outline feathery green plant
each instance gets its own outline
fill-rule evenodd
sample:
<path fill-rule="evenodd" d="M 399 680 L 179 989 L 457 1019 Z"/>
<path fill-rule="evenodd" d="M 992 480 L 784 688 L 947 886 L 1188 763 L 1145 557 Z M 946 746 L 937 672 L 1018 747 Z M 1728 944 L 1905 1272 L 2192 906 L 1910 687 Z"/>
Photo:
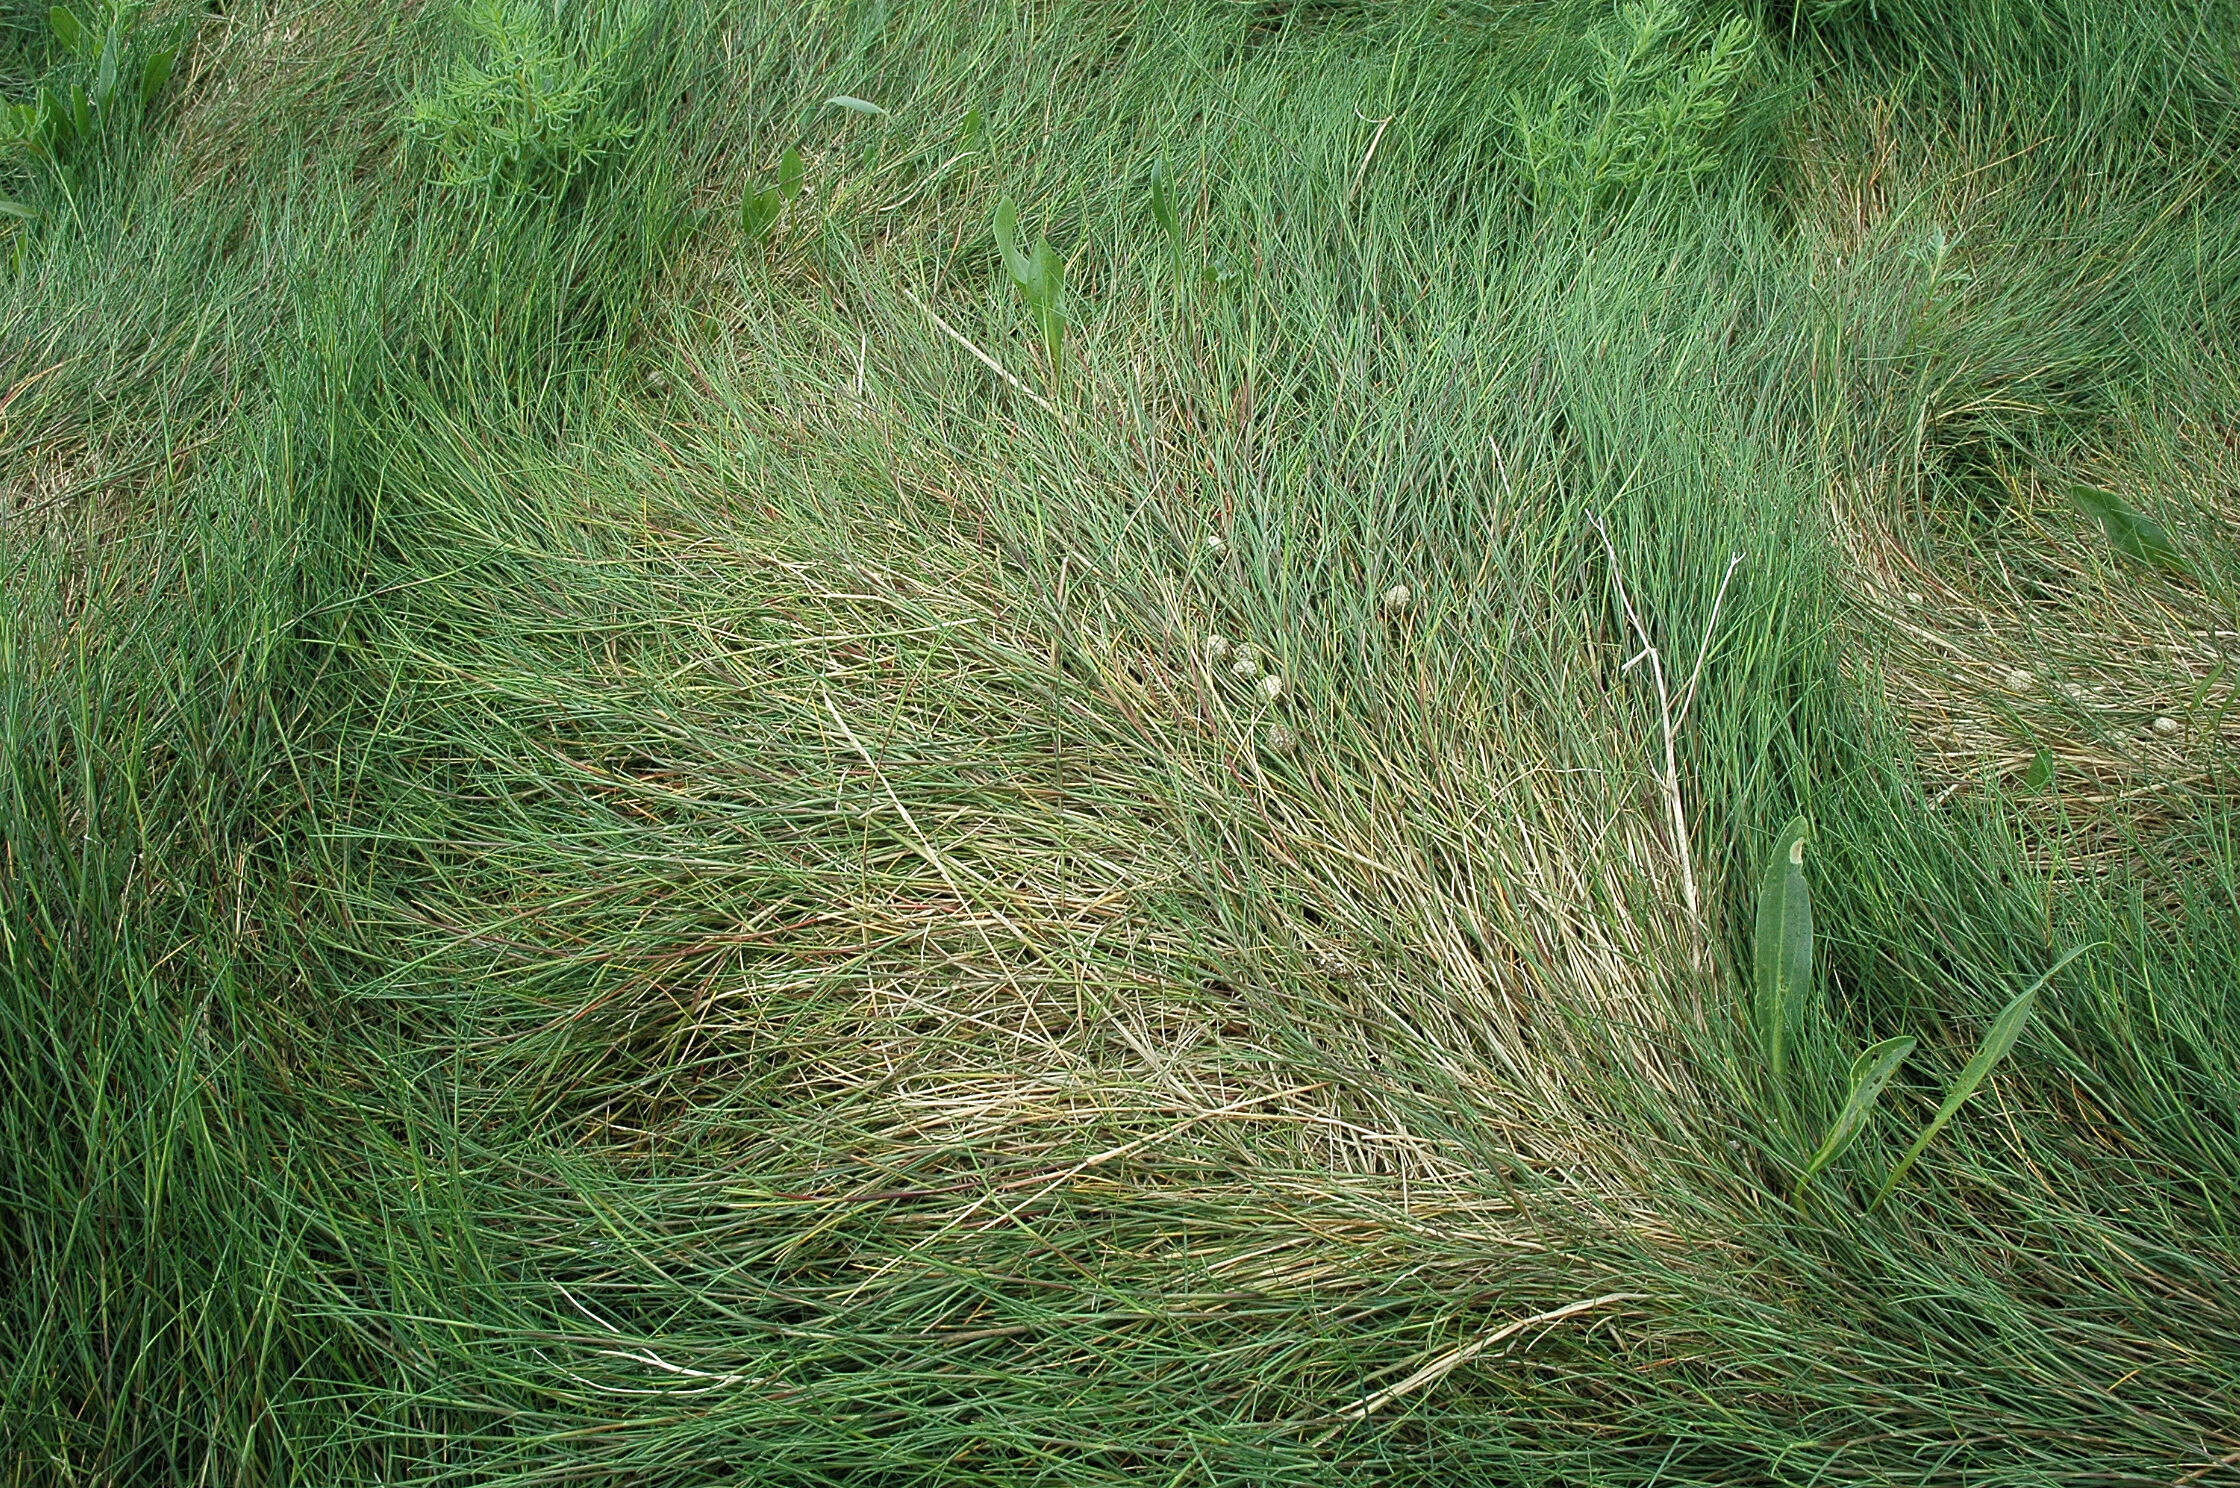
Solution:
<path fill-rule="evenodd" d="M 412 100 L 406 117 L 410 133 L 442 160 L 441 182 L 452 187 L 501 188 L 551 192 L 631 143 L 638 129 L 612 115 L 603 61 L 581 57 L 561 40 L 550 17 L 525 0 L 471 0 L 460 16 L 479 54 L 459 61 L 428 90 Z"/>
<path fill-rule="evenodd" d="M 1513 94 L 1510 111 L 1525 174 L 1538 199 L 1598 206 L 1658 181 L 1694 181 L 1716 170 L 1723 157 L 1720 138 L 1757 51 L 1758 34 L 1748 17 L 1734 14 L 1706 35 L 1694 22 L 1685 0 L 1623 0 L 1615 16 L 1591 28 L 1586 39 L 1599 64 L 1589 80 L 1565 82 L 1546 95 Z"/>

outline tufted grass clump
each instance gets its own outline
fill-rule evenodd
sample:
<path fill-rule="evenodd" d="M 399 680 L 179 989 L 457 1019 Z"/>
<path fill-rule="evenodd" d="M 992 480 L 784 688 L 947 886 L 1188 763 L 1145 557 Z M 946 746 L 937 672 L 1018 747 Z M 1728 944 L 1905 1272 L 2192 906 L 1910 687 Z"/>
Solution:
<path fill-rule="evenodd" d="M 1199 1485 L 1996 1488 L 2229 1483 L 2240 1461 L 2240 510 L 2240 182 L 2231 167 L 2240 8 L 2165 0 L 1651 5 L 1188 0 L 527 0 L 475 9 L 359 0 L 161 0 L 141 39 L 186 42 L 145 127 L 98 130 L 66 170 L 18 153 L 0 322 L 0 1485 Z M 82 66 L 42 5 L 0 7 L 0 88 L 11 102 Z"/>

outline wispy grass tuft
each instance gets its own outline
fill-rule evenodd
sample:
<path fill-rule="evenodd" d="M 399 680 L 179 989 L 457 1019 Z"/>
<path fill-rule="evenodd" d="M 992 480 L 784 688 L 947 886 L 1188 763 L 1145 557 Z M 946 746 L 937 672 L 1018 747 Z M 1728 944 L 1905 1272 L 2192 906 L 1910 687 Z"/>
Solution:
<path fill-rule="evenodd" d="M 2240 22 L 2205 6 L 1274 4 L 399 6 L 263 0 L 149 9 L 182 43 L 163 96 L 63 175 L 16 170 L 0 303 L 0 1475 L 10 1482 L 2209 1484 L 2240 1469 L 2240 816 L 2231 782 L 2240 196 L 2228 165 Z M 0 14 L 0 91 L 17 104 L 72 67 L 43 11 Z"/>

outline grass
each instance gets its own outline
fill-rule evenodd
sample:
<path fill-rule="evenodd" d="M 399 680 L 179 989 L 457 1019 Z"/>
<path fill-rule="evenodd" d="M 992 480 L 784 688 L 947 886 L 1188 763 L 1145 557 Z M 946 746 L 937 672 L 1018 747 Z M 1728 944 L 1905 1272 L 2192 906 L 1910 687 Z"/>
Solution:
<path fill-rule="evenodd" d="M 2240 1476 L 2240 799 L 2233 792 L 2240 187 L 2230 168 L 2240 22 L 2158 0 L 1691 6 L 1637 70 L 1685 104 L 1662 141 L 1654 92 L 1595 102 L 1628 17 L 1603 4 L 1241 3 L 403 6 L 256 0 L 150 15 L 190 39 L 157 103 L 61 163 L 11 156 L 0 305 L 0 820 L 0 1469 L 9 1483 L 2203 1484 Z M 1800 813 L 1817 951 L 1776 1091 L 1750 1018 L 1757 884 Z M 1862 1047 L 1918 1040 L 1842 1151 L 1801 1187 Z M 0 7 L 0 91 L 19 102 L 65 62 L 36 6 Z M 1061 268 L 1062 304 L 1027 303 L 990 229 L 1002 200 Z M 2001 1013 L 2076 946 L 1990 1073 L 1962 1073 Z M 1210 659 L 1208 635 L 1257 646 L 1279 696 Z M 505 71 L 489 37 L 531 37 L 541 73 Z M 1747 31 L 1748 68 L 1687 80 Z"/>

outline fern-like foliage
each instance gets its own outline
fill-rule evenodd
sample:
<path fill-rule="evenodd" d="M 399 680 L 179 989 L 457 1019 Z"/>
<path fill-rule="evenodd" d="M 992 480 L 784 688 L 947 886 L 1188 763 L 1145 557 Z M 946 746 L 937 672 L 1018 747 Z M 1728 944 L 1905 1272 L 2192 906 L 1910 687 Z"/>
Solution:
<path fill-rule="evenodd" d="M 1626 0 L 1612 20 L 1591 30 L 1587 39 L 1597 60 L 1590 77 L 1573 80 L 1537 98 L 1520 95 L 1512 100 L 1512 115 L 1525 170 L 1537 198 L 1600 206 L 1656 181 L 1693 179 L 1715 170 L 1722 160 L 1721 139 L 1757 50 L 1759 32 L 1748 18 L 1737 14 L 1713 29 L 1696 22 L 1681 0 Z"/>

